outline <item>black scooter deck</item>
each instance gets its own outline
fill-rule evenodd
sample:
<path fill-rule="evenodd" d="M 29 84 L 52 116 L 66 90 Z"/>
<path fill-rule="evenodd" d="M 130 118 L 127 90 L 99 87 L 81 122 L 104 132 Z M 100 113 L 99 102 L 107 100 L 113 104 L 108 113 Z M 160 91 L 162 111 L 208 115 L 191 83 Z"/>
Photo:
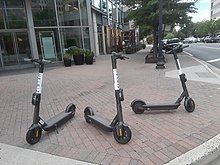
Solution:
<path fill-rule="evenodd" d="M 181 105 L 179 104 L 175 103 L 177 104 L 168 104 L 154 105 L 144 105 L 141 107 L 145 109 L 146 110 L 150 110 L 148 111 L 153 110 L 167 110 L 176 109 Z"/>
<path fill-rule="evenodd" d="M 72 118 L 73 114 L 72 116 L 72 112 L 66 112 L 64 111 L 60 113 L 49 119 L 49 120 L 45 122 L 46 124 L 46 126 L 42 128 L 46 131 L 50 131 L 56 129 L 56 127 L 57 127 L 61 125 L 67 121 L 68 121 L 68 119 Z"/>
<path fill-rule="evenodd" d="M 88 117 L 91 121 L 91 123 L 95 125 L 108 132 L 112 132 L 113 128 L 114 127 L 110 126 L 111 123 L 107 120 L 99 116 L 95 115 L 88 115 Z"/>

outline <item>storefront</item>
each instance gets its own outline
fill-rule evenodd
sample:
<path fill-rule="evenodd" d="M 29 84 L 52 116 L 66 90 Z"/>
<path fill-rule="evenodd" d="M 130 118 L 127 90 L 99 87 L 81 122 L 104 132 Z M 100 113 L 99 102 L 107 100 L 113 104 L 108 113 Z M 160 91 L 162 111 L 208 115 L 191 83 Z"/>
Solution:
<path fill-rule="evenodd" d="M 71 46 L 76 46 L 80 48 L 94 50 L 94 46 L 92 44 L 90 35 L 93 31 L 91 23 L 88 22 L 88 17 L 91 21 L 91 8 L 89 3 L 88 5 L 86 0 L 52 0 L 48 1 L 42 0 L 21 0 L 17 1 L 11 0 L 0 0 L 0 70 L 5 69 L 25 67 L 24 58 L 38 58 L 41 56 L 46 59 L 49 59 L 53 61 L 62 61 L 62 55 L 67 48 Z"/>
<path fill-rule="evenodd" d="M 23 68 L 27 66 L 27 62 L 24 62 L 24 58 L 37 58 L 41 57 L 55 61 L 62 61 L 64 52 L 71 46 L 76 46 L 83 49 L 89 49 L 95 52 L 96 55 L 109 53 L 116 49 L 120 29 L 119 28 L 122 23 L 121 10 L 122 7 L 121 2 L 108 0 L 41 0 L 0 0 L 0 70 L 6 70 L 12 68 Z"/>

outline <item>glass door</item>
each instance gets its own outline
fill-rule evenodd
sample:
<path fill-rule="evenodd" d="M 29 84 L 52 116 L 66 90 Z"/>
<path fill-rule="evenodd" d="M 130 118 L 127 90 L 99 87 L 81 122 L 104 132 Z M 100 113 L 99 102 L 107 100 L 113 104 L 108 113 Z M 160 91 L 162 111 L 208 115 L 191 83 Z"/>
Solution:
<path fill-rule="evenodd" d="M 2 50 L 1 41 L 0 43 L 0 70 L 2 70 L 4 65 L 3 63 L 2 54 Z"/>
<path fill-rule="evenodd" d="M 0 70 L 4 69 L 3 68 L 3 62 L 1 52 L 0 54 Z"/>
<path fill-rule="evenodd" d="M 24 58 L 31 58 L 31 52 L 29 43 L 28 36 L 27 32 L 10 32 L 6 33 L 2 33 L 0 36 L 0 45 L 1 49 L 0 58 L 0 67 L 9 66 L 20 64 L 24 63 Z"/>
<path fill-rule="evenodd" d="M 16 53 L 14 37 L 14 34 L 12 33 L 2 33 L 2 35 L 0 37 L 1 51 L 2 59 L 4 63 L 5 66 L 14 65 L 18 64 L 18 57 Z"/>
<path fill-rule="evenodd" d="M 15 36 L 15 39 L 16 51 L 18 55 L 18 61 L 20 64 L 24 63 L 24 58 L 31 58 L 31 52 L 29 43 L 28 36 L 27 32 L 16 32 L 14 36 Z"/>
<path fill-rule="evenodd" d="M 40 33 L 39 31 L 40 41 L 41 49 L 43 57 L 43 58 L 53 60 L 57 60 L 56 48 L 55 43 L 54 32 L 52 31 L 41 31 Z"/>

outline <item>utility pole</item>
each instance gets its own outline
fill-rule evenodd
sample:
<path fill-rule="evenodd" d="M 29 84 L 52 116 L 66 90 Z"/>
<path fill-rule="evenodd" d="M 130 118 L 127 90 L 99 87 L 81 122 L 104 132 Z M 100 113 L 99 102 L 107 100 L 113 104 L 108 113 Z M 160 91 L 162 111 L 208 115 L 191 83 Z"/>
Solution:
<path fill-rule="evenodd" d="M 156 64 L 156 69 L 163 69 L 165 68 L 164 64 L 165 64 L 164 56 L 162 52 L 162 45 L 163 47 L 162 43 L 163 45 L 162 40 L 162 32 L 163 16 L 163 0 L 159 0 L 159 19 L 158 34 L 159 50 L 158 55 L 157 53 L 157 58 L 158 60 Z"/>

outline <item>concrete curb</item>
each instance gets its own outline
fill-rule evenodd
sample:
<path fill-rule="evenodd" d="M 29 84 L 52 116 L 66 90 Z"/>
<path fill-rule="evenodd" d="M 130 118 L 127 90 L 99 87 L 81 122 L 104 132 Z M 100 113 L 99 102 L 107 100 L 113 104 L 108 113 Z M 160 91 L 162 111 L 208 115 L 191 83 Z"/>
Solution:
<path fill-rule="evenodd" d="M 220 149 L 219 151 L 220 145 L 220 134 L 219 134 L 207 141 L 201 145 L 197 147 L 174 159 L 163 165 L 200 165 L 205 165 L 210 162 L 214 159 L 216 159 L 220 153 Z"/>

